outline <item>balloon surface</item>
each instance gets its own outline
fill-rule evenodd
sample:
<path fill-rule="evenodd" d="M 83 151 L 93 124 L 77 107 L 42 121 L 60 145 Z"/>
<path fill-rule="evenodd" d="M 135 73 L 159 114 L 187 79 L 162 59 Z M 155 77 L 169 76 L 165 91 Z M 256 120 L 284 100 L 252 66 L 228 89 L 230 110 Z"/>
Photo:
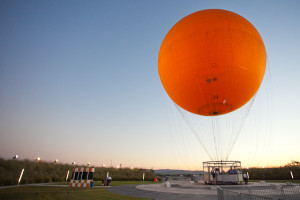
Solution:
<path fill-rule="evenodd" d="M 186 110 L 195 114 L 209 116 L 222 115 L 233 111 L 241 107 L 249 101 L 255 94 L 259 88 L 264 76 L 266 64 L 266 50 L 261 36 L 252 24 L 244 18 L 237 14 L 229 11 L 216 9 L 209 9 L 193 13 L 185 17 L 175 24 L 169 31 L 165 37 L 161 45 L 158 58 L 158 70 L 161 82 L 169 96 L 177 105 Z"/>

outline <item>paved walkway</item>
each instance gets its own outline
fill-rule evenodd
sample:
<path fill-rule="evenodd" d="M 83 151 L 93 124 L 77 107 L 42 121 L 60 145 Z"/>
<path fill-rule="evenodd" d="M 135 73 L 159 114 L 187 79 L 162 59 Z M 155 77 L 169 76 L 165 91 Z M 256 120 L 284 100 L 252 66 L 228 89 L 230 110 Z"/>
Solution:
<path fill-rule="evenodd" d="M 212 190 L 207 188 L 206 189 L 192 188 L 194 189 L 188 188 L 168 188 L 164 187 L 164 184 L 150 184 L 148 185 L 132 185 L 116 186 L 108 188 L 106 189 L 111 192 L 124 195 L 140 197 L 159 200 L 217 200 L 217 194 L 216 190 Z"/>
<path fill-rule="evenodd" d="M 165 183 L 161 184 L 136 185 L 112 186 L 114 187 L 107 188 L 108 191 L 119 194 L 146 198 L 160 200 L 217 200 L 217 186 L 213 185 L 196 184 L 192 184 L 189 182 L 176 181 L 171 183 L 171 187 L 166 187 L 167 185 Z M 249 185 L 240 185 L 236 186 L 230 185 L 222 185 L 223 188 L 229 188 L 233 189 L 237 187 L 262 186 L 274 185 L 274 183 L 249 183 Z M 281 185 L 280 183 L 276 183 L 276 185 Z"/>

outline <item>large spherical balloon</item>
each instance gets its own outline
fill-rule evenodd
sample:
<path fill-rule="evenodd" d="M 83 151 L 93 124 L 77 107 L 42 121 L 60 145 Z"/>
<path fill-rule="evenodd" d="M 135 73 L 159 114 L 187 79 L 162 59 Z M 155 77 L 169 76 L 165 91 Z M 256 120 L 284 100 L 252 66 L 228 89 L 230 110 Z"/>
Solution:
<path fill-rule="evenodd" d="M 239 108 L 248 102 L 255 94 L 259 88 L 264 76 L 266 63 L 266 52 L 263 41 L 258 32 L 252 24 L 244 18 L 237 14 L 229 11 L 216 9 L 209 9 L 196 12 L 185 17 L 175 24 L 167 34 L 163 41 L 159 52 L 158 63 L 158 70 L 161 81 L 166 91 L 172 100 L 180 107 L 190 112 L 201 115 L 210 116 L 225 114 L 233 111 Z"/>

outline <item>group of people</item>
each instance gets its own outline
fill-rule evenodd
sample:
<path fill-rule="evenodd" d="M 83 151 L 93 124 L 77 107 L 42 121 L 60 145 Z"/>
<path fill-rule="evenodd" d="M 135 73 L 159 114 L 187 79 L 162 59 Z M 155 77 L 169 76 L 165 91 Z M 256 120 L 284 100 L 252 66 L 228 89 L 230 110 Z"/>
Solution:
<path fill-rule="evenodd" d="M 227 173 L 225 173 L 224 169 L 221 173 L 219 169 L 220 168 L 215 168 L 215 169 L 211 171 L 211 172 L 213 179 L 215 179 L 217 175 L 221 174 L 240 174 L 241 172 L 242 171 L 238 170 L 230 168 Z M 248 185 L 248 179 L 249 179 L 247 174 L 245 172 L 243 175 L 243 179 L 246 185 L 247 183 Z"/>
<path fill-rule="evenodd" d="M 211 173 L 214 179 L 215 177 L 215 175 L 222 174 L 238 174 L 241 172 L 239 170 L 235 170 L 234 168 L 234 171 L 231 167 L 226 173 L 223 169 L 221 172 L 219 168 L 215 168 L 215 169 L 211 171 Z"/>

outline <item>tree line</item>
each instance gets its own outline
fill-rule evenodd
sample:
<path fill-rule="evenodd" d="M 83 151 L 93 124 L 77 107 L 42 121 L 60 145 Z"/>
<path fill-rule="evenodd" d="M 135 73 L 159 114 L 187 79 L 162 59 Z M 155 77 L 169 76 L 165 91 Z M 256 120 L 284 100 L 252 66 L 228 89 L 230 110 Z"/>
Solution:
<path fill-rule="evenodd" d="M 291 161 L 291 163 L 289 163 L 282 167 L 264 168 L 257 168 L 243 169 L 243 172 L 248 172 L 251 180 L 292 180 L 291 172 L 292 172 L 294 181 L 295 180 L 300 180 L 300 163 L 297 161 Z"/>
<path fill-rule="evenodd" d="M 69 171 L 69 176 L 68 181 L 70 181 L 72 175 L 72 171 L 74 167 L 88 167 L 86 166 L 80 166 L 67 164 L 53 163 L 46 162 L 42 161 L 16 160 L 7 160 L 0 158 L 0 186 L 9 185 L 17 185 L 18 181 L 22 169 L 25 169 L 22 177 L 21 184 L 40 183 L 62 182 L 66 181 L 67 172 Z M 95 171 L 93 181 L 101 181 L 108 171 L 110 176 L 115 180 L 122 180 L 129 181 L 138 180 L 142 180 L 144 172 L 145 176 L 145 181 L 153 181 L 155 176 L 154 171 L 150 170 L 143 169 L 115 168 L 111 168 L 95 167 Z"/>

